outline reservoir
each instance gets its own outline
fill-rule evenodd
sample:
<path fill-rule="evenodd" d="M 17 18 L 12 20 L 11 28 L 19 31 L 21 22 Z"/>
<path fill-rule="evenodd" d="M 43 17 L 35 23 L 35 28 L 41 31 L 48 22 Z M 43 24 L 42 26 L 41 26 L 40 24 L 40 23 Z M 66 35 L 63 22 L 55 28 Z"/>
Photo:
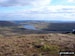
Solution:
<path fill-rule="evenodd" d="M 32 25 L 31 25 L 26 24 L 22 26 L 25 26 L 23 27 L 27 29 L 38 30 L 37 28 L 36 28 Z"/>

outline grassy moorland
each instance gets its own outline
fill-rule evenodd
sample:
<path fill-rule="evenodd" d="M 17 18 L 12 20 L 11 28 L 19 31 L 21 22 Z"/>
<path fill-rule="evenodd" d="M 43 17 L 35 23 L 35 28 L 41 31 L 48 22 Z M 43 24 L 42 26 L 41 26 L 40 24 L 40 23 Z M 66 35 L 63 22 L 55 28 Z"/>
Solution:
<path fill-rule="evenodd" d="M 6 36 L 0 35 L 0 56 L 59 56 L 59 53 L 58 55 L 59 51 L 75 51 L 75 35 L 71 34 L 61 34 L 57 33 L 55 34 L 51 33 L 49 34 L 37 34 L 23 35 L 10 36 Z"/>
<path fill-rule="evenodd" d="M 0 56 L 59 56 L 59 52 L 62 51 L 75 51 L 75 34 L 70 34 L 72 33 L 67 34 L 55 33 L 49 33 L 47 32 L 46 34 L 45 30 L 44 32 L 41 31 L 29 30 L 22 27 L 9 22 L 1 22 L 0 25 Z M 45 34 L 43 33 L 45 32 Z"/>

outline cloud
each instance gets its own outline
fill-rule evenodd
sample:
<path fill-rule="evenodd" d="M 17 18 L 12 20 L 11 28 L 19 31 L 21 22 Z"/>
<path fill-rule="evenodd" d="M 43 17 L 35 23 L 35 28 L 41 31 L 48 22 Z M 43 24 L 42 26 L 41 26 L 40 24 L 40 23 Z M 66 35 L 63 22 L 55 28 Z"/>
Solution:
<path fill-rule="evenodd" d="M 75 3 L 75 0 L 68 0 L 69 3 Z"/>
<path fill-rule="evenodd" d="M 32 20 L 30 19 L 37 20 L 75 20 L 75 6 L 69 6 L 65 5 L 67 6 L 61 5 L 57 5 L 55 6 L 49 5 L 51 1 L 52 0 L 0 0 L 0 6 L 3 6 L 0 8 L 4 7 L 4 9 L 2 10 L 0 10 L 0 19 L 4 19 L 5 21 L 5 19 L 14 20 L 23 20 L 21 19 L 25 20 L 23 19 L 27 20 L 29 19 Z M 75 2 L 74 0 L 66 0 L 70 3 Z M 18 7 L 21 8 L 22 7 L 23 8 L 21 9 L 17 9 L 17 7 L 14 6 L 21 6 L 21 7 Z M 12 8 L 12 6 L 15 8 L 10 9 L 11 6 Z M 27 6 L 28 9 L 27 10 L 25 6 Z M 32 6 L 32 8 L 28 7 L 31 6 Z"/>
<path fill-rule="evenodd" d="M 66 20 L 70 21 L 71 19 L 71 21 L 75 20 L 75 6 L 47 6 L 43 7 L 36 8 L 26 9 L 18 10 L 6 11 L 3 12 L 2 10 L 0 13 L 1 15 L 0 14 L 0 19 L 4 19 L 15 20 Z"/>
<path fill-rule="evenodd" d="M 29 5 L 36 6 L 44 6 L 48 5 L 51 1 L 52 0 L 0 0 L 0 6 L 5 6 L 3 7 L 10 6 L 31 6 Z"/>

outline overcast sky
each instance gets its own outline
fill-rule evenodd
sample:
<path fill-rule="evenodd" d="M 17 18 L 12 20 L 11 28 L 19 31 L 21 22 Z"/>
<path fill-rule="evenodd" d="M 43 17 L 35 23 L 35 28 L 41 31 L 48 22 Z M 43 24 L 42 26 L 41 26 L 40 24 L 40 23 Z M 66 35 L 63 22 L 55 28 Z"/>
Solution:
<path fill-rule="evenodd" d="M 75 0 L 0 0 L 0 20 L 56 20 L 71 21 L 75 21 Z"/>

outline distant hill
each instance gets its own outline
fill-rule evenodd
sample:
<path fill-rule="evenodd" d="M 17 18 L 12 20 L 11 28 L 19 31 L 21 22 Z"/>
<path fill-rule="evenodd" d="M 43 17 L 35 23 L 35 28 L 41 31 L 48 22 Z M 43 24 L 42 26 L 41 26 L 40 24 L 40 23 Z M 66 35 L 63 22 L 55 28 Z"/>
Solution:
<path fill-rule="evenodd" d="M 75 29 L 75 22 L 51 22 L 47 21 L 49 22 L 45 21 L 22 21 L 24 22 L 20 21 L 19 22 L 17 21 L 16 20 L 17 23 L 22 25 L 27 24 L 32 25 L 39 29 L 46 31 L 73 31 L 71 30 Z"/>
<path fill-rule="evenodd" d="M 0 21 L 0 27 L 6 27 L 15 26 L 19 26 L 19 25 L 12 22 L 6 21 Z"/>
<path fill-rule="evenodd" d="M 23 21 L 19 22 L 21 21 L 18 22 L 17 20 L 17 23 L 15 22 L 4 21 L 0 21 L 0 34 L 9 35 L 14 35 L 19 34 L 17 35 L 22 34 L 41 34 L 45 33 L 43 34 L 50 33 L 61 33 L 68 32 L 72 32 L 73 29 L 75 29 L 75 23 L 70 23 L 72 22 L 68 23 L 48 23 L 50 22 L 46 23 L 48 22 L 38 21 L 29 21 L 31 22 L 27 21 L 23 22 L 25 21 L 21 22 Z M 35 30 L 27 29 L 22 26 L 25 24 L 29 24 L 34 26 L 38 29 L 41 29 L 39 30 Z M 40 30 L 41 30 L 41 31 L 40 32 Z"/>
<path fill-rule="evenodd" d="M 5 21 L 0 21 L 0 34 L 7 36 L 6 35 L 8 36 L 9 34 L 10 36 L 14 35 L 27 34 L 36 34 L 49 33 L 45 31 L 43 31 L 45 32 L 36 30 L 31 30 L 27 29 L 22 26 L 20 25 L 22 24 L 17 24 L 13 22 Z"/>
<path fill-rule="evenodd" d="M 75 29 L 75 23 L 49 23 L 48 27 L 47 25 L 47 30 L 46 28 L 42 30 L 53 31 L 73 31 L 71 30 Z"/>

